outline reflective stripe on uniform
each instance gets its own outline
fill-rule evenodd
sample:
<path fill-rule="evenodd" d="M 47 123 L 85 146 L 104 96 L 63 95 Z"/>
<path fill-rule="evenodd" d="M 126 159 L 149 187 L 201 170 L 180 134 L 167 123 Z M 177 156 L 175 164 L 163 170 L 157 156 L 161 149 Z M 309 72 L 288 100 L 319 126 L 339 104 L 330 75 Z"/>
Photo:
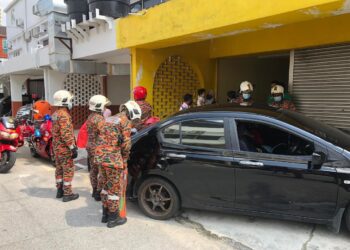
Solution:
<path fill-rule="evenodd" d="M 108 195 L 108 200 L 114 200 L 115 201 L 119 200 L 119 196 L 115 195 Z"/>
<path fill-rule="evenodd" d="M 63 182 L 63 185 L 68 186 L 66 185 L 71 185 L 71 182 Z"/>
<path fill-rule="evenodd" d="M 63 179 L 56 179 L 56 183 L 62 183 L 63 181 Z"/>
<path fill-rule="evenodd" d="M 108 192 L 106 190 L 102 189 L 101 192 L 101 194 L 108 195 Z"/>

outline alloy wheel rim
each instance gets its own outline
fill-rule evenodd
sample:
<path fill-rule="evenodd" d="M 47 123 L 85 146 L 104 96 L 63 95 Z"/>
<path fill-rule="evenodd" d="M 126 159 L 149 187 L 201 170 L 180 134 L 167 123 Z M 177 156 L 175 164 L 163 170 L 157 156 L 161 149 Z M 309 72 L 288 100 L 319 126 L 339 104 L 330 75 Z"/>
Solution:
<path fill-rule="evenodd" d="M 142 195 L 142 201 L 144 205 L 144 206 L 149 213 L 155 216 L 159 216 L 164 215 L 170 212 L 173 206 L 173 199 L 169 191 L 165 186 L 161 184 L 157 184 L 153 183 L 153 184 L 148 185 Z"/>

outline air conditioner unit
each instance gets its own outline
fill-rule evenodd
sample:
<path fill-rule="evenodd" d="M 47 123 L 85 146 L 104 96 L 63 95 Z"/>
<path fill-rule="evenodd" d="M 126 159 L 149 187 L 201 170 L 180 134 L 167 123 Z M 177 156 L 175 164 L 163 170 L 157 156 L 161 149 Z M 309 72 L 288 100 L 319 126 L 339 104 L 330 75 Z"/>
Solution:
<path fill-rule="evenodd" d="M 31 40 L 31 32 L 27 31 L 25 32 L 24 33 L 24 39 L 26 42 L 30 42 Z"/>
<path fill-rule="evenodd" d="M 38 8 L 38 5 L 36 4 L 32 6 L 32 11 L 33 15 L 40 16 L 40 12 Z"/>
<path fill-rule="evenodd" d="M 15 23 L 16 21 L 16 26 L 19 27 L 23 28 L 24 27 L 24 23 L 23 19 L 16 19 Z"/>
<path fill-rule="evenodd" d="M 40 26 L 36 26 L 38 27 L 34 27 L 31 31 L 31 34 L 33 38 L 38 38 L 40 35 Z"/>

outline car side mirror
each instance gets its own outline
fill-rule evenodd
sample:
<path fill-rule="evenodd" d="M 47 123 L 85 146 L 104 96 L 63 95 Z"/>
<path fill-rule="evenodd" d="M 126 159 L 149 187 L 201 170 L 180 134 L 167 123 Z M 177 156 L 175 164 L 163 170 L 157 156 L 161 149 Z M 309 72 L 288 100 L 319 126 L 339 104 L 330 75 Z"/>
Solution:
<path fill-rule="evenodd" d="M 325 153 L 321 152 L 315 152 L 312 154 L 311 167 L 314 169 L 320 169 L 325 162 L 327 157 Z"/>

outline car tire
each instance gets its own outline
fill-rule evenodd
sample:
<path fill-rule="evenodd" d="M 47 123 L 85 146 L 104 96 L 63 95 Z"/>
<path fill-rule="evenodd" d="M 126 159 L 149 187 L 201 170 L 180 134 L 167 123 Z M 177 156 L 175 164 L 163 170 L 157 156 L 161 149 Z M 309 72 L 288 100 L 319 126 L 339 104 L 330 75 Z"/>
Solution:
<path fill-rule="evenodd" d="M 138 189 L 138 203 L 140 208 L 145 215 L 153 219 L 160 220 L 166 220 L 171 218 L 175 216 L 178 212 L 180 208 L 180 199 L 178 193 L 172 184 L 161 178 L 153 177 L 147 179 L 142 182 Z"/>
<path fill-rule="evenodd" d="M 350 233 L 350 205 L 349 205 L 346 211 L 345 216 L 345 223 L 346 227 Z"/>
<path fill-rule="evenodd" d="M 39 156 L 35 149 L 34 148 L 30 148 L 30 152 L 32 157 L 36 158 L 40 157 Z"/>

